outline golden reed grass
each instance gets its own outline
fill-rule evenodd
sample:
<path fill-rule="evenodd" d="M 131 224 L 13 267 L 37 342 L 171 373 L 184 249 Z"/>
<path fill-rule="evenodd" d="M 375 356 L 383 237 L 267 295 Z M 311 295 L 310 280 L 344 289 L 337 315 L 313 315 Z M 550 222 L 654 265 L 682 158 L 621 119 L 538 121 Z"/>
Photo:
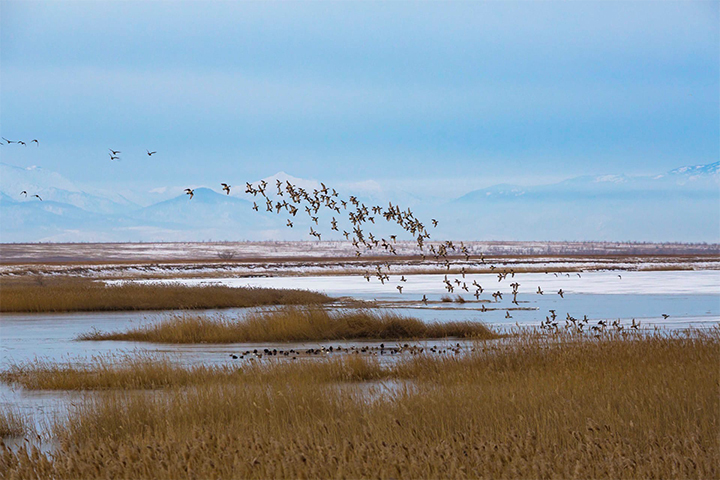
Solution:
<path fill-rule="evenodd" d="M 34 280 L 12 281 L 5 279 L 0 280 L 0 312 L 58 312 L 81 311 L 144 310 L 186 309 L 203 309 L 276 305 L 301 305 L 325 303 L 332 300 L 322 293 L 299 290 L 242 287 L 238 288 L 216 285 L 196 287 L 179 284 L 148 284 L 126 283 L 108 286 L 101 282 L 75 277 L 58 279 L 39 277 Z"/>
<path fill-rule="evenodd" d="M 0 438 L 19 437 L 24 435 L 32 430 L 29 425 L 24 415 L 16 409 L 10 407 L 4 406 L 0 408 Z"/>
<path fill-rule="evenodd" d="M 426 323 L 420 320 L 390 312 L 365 309 L 352 309 L 330 310 L 320 307 L 299 307 L 289 306 L 266 312 L 252 312 L 238 318 L 229 318 L 222 316 L 195 315 L 186 313 L 173 316 L 158 323 L 139 326 L 124 332 L 109 333 L 94 331 L 81 335 L 79 340 L 115 340 L 163 343 L 222 343 L 310 341 L 352 339 L 418 339 L 454 337 L 488 339 L 500 337 L 484 325 L 477 322 Z"/>
<path fill-rule="evenodd" d="M 720 407 L 720 332 L 688 332 L 672 335 L 618 335 L 580 341 L 573 337 L 520 336 L 467 355 L 437 357 L 419 356 L 386 368 L 394 389 L 318 382 L 307 376 L 266 375 L 261 383 L 232 379 L 189 386 L 169 386 L 152 394 L 121 391 L 100 395 L 78 407 L 67 422 L 55 426 L 60 449 L 49 457 L 30 447 L 14 451 L 0 447 L 0 472 L 7 478 L 327 478 L 331 477 L 422 478 L 718 478 L 720 461 L 718 438 Z M 312 367 L 310 362 L 293 364 L 294 368 Z M 263 368 L 286 368 L 278 363 Z"/>
<path fill-rule="evenodd" d="M 306 361 L 272 363 L 250 362 L 240 365 L 234 364 L 210 366 L 202 365 L 183 367 L 162 356 L 145 353 L 120 356 L 110 355 L 93 358 L 90 364 L 67 363 L 61 364 L 39 360 L 11 365 L 0 373 L 0 381 L 30 390 L 61 390 L 65 391 L 92 390 L 146 390 L 232 382 L 245 383 L 262 383 L 283 378 L 296 380 L 301 379 L 313 382 L 344 382 L 374 380 L 386 377 L 391 373 L 381 368 L 378 358 L 347 355 Z"/>

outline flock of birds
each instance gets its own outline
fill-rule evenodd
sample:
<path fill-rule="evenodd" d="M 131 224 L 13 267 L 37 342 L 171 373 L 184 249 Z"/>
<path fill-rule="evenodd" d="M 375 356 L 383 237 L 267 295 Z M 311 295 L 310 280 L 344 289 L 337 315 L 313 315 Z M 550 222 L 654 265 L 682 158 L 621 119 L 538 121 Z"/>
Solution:
<path fill-rule="evenodd" d="M 563 327 L 567 331 L 578 333 L 582 333 L 586 331 L 593 332 L 598 335 L 607 331 L 612 331 L 620 333 L 626 331 L 626 326 L 622 324 L 620 319 L 614 320 L 608 325 L 607 320 L 600 320 L 595 324 L 591 324 L 591 320 L 585 315 L 580 319 L 574 317 L 567 313 Z M 541 323 L 540 328 L 547 331 L 554 332 L 560 331 L 561 326 L 555 310 L 549 310 L 550 315 L 546 317 L 545 321 Z M 635 330 L 639 330 L 641 323 L 633 319 L 628 329 Z M 663 318 L 667 319 L 670 315 L 662 314 Z"/>
<path fill-rule="evenodd" d="M 375 249 L 388 254 L 397 255 L 397 234 L 388 235 L 387 239 L 372 232 L 369 227 L 382 219 L 398 226 L 413 238 L 422 260 L 426 261 L 432 258 L 438 266 L 450 272 L 453 256 L 469 261 L 472 255 L 462 241 L 458 246 L 451 241 L 431 242 L 431 236 L 427 226 L 409 208 L 403 209 L 389 201 L 387 206 L 365 204 L 355 196 L 341 197 L 337 190 L 320 183 L 320 188 L 307 189 L 278 179 L 273 189 L 264 179 L 256 183 L 247 182 L 245 192 L 256 198 L 251 209 L 259 213 L 262 205 L 264 211 L 286 215 L 286 227 L 293 228 L 297 214 L 304 212 L 317 229 L 310 225 L 309 235 L 321 240 L 322 234 L 319 230 L 321 211 L 332 216 L 329 222 L 330 230 L 340 232 L 338 216 L 342 222 L 343 214 L 347 216 L 348 226 L 342 229 L 342 235 L 355 247 L 355 256 L 360 257 Z M 469 293 L 472 286 L 473 295 L 477 301 L 485 289 L 475 280 L 468 286 L 466 280 L 467 270 L 463 265 L 459 271 L 461 278 L 450 279 L 445 273 L 443 284 L 448 293 L 453 293 L 456 288 Z M 391 262 L 383 262 L 376 265 L 375 271 L 367 271 L 363 276 L 369 283 L 374 277 L 383 285 L 390 280 Z M 564 328 L 581 331 L 590 324 L 587 315 L 578 321 L 568 313 Z M 498 276 L 498 282 L 515 277 L 514 269 L 499 269 L 493 264 L 487 268 Z M 540 327 L 546 330 L 558 330 L 559 325 L 555 311 L 550 309 L 550 313 Z M 519 306 L 518 298 L 520 284 L 516 281 L 510 284 L 513 305 Z M 602 320 L 588 328 L 598 332 L 603 331 L 609 326 Z M 0 145 L 13 144 L 27 146 L 26 142 L 19 140 L 15 141 L 2 137 Z M 121 151 L 109 148 L 110 161 L 120 160 Z M 499 289 L 490 295 L 496 303 L 502 300 L 504 294 Z M 232 186 L 227 183 L 220 183 L 223 192 L 230 196 Z M 622 332 L 624 327 L 616 320 L 610 327 Z M 195 189 L 187 188 L 183 191 L 192 200 Z M 487 264 L 485 257 L 481 252 L 478 260 L 483 264 Z M 148 157 L 155 155 L 158 151 L 145 150 Z M 427 306 L 429 299 L 423 294 L 421 302 Z M 630 329 L 636 329 L 640 326 L 634 319 Z M 430 223 L 436 229 L 439 221 L 433 218 Z M 400 284 L 395 287 L 402 295 L 404 286 Z M 563 298 L 565 293 L 561 287 L 556 294 Z M 539 285 L 535 294 L 545 295 Z M 505 318 L 509 319 L 513 316 L 508 309 Z M 406 283 L 407 279 L 402 275 L 399 282 Z M 27 198 L 28 192 L 24 190 L 19 193 Z M 36 138 L 28 143 L 40 144 Z M 33 198 L 43 199 L 37 194 L 32 194 Z M 480 310 L 487 311 L 483 303 Z"/>
<path fill-rule="evenodd" d="M 334 353 L 356 355 L 383 356 L 410 355 L 433 354 L 439 355 L 458 354 L 464 351 L 473 352 L 477 349 L 470 345 L 453 344 L 435 345 L 400 344 L 388 345 L 381 343 L 377 345 L 351 345 L 343 347 L 342 345 L 313 348 L 283 349 L 269 348 L 248 350 L 232 353 L 228 356 L 234 360 L 248 360 L 277 357 L 295 360 L 299 357 L 310 357 L 327 356 Z"/>
<path fill-rule="evenodd" d="M 1 142 L 0 141 L 0 145 L 6 145 L 15 144 L 25 146 L 27 146 L 27 143 L 21 140 L 16 141 L 8 140 L 7 138 L 3 137 L 0 137 L 1 138 L 2 138 L 3 142 Z M 37 139 L 33 139 L 28 143 L 35 143 L 37 147 L 38 145 L 39 147 L 39 142 Z"/>

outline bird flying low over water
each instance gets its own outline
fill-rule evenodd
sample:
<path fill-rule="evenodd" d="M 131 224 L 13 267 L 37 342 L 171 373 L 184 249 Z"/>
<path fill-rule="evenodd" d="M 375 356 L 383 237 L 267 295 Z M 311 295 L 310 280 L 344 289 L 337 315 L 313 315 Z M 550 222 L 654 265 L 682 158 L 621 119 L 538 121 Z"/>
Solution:
<path fill-rule="evenodd" d="M 564 293 L 562 289 L 559 289 L 558 294 L 562 297 L 560 298 L 564 298 Z"/>
<path fill-rule="evenodd" d="M 194 189 L 185 188 L 187 189 L 184 190 L 186 194 L 190 196 L 190 199 L 192 199 L 194 195 Z"/>
<path fill-rule="evenodd" d="M 221 184 L 223 188 L 222 188 L 226 193 L 228 196 L 230 193 L 230 191 L 231 185 L 229 185 L 225 183 L 221 183 Z"/>

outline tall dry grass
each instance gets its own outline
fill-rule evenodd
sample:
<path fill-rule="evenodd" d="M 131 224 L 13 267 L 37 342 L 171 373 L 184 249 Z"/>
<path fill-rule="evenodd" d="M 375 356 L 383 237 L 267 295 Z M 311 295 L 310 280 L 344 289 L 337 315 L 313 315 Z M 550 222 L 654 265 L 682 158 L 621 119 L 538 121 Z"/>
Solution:
<path fill-rule="evenodd" d="M 236 319 L 219 316 L 214 317 L 188 314 L 176 315 L 159 323 L 140 326 L 124 332 L 109 333 L 93 331 L 81 336 L 80 340 L 115 340 L 163 343 L 222 343 L 311 341 L 353 339 L 417 339 L 454 337 L 488 339 L 500 337 L 483 324 L 476 322 L 425 323 L 420 320 L 390 312 L 365 309 L 353 309 L 331 310 L 319 307 L 284 307 L 270 312 L 252 312 Z"/>
<path fill-rule="evenodd" d="M 88 364 L 69 363 L 61 364 L 39 360 L 31 362 L 10 365 L 0 373 L 0 381 L 30 390 L 61 390 L 65 391 L 96 390 L 146 390 L 203 385 L 236 383 L 240 385 L 250 383 L 261 384 L 282 379 L 295 381 L 302 380 L 310 382 L 352 382 L 374 380 L 388 377 L 389 371 L 382 369 L 377 358 L 346 355 L 318 359 L 311 362 L 247 363 L 240 365 L 198 365 L 183 367 L 162 356 L 147 354 L 96 357 Z"/>
<path fill-rule="evenodd" d="M 24 435 L 32 430 L 24 415 L 15 408 L 4 406 L 0 408 L 0 439 L 11 437 L 19 437 Z"/>
<path fill-rule="evenodd" d="M 263 382 L 216 382 L 187 387 L 169 387 L 151 396 L 124 391 L 103 395 L 81 405 L 67 422 L 56 426 L 61 449 L 50 457 L 33 452 L 0 451 L 0 470 L 9 478 L 306 478 L 310 477 L 441 478 L 718 478 L 720 461 L 718 434 L 720 411 L 720 332 L 691 332 L 675 335 L 610 336 L 578 342 L 576 338 L 517 337 L 494 349 L 477 349 L 472 355 L 453 357 L 415 357 L 389 369 L 389 378 L 406 379 L 410 386 L 372 392 L 363 386 L 338 388 L 334 383 L 313 382 L 306 377 L 266 377 Z"/>
<path fill-rule="evenodd" d="M 215 285 L 196 287 L 179 284 L 148 284 L 124 283 L 119 285 L 109 286 L 101 282 L 75 277 L 51 278 L 39 277 L 33 280 L 18 280 L 0 279 L 0 312 L 58 312 L 81 311 L 149 310 L 184 309 L 203 309 L 276 305 L 305 305 L 326 303 L 332 300 L 324 294 L 302 290 L 294 290 L 246 287 L 237 288 Z"/>

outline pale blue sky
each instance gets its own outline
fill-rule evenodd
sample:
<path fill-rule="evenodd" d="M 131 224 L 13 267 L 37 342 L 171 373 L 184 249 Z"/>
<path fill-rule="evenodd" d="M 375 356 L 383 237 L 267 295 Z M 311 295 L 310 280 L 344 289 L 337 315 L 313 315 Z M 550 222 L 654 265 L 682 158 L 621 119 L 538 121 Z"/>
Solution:
<path fill-rule="evenodd" d="M 255 2 L 18 2 L 0 1 L 0 133 L 9 139 L 40 139 L 39 149 L 1 148 L 2 161 L 22 166 L 40 165 L 79 181 L 154 186 L 250 181 L 283 170 L 295 176 L 340 182 L 401 179 L 406 186 L 443 178 L 447 187 L 457 178 L 477 188 L 500 182 L 530 183 L 585 174 L 662 172 L 680 165 L 711 163 L 720 157 L 720 10 L 718 2 L 445 2 L 441 3 Z M 122 163 L 110 163 L 106 148 L 123 150 Z M 147 147 L 160 153 L 149 159 L 144 153 Z"/>

